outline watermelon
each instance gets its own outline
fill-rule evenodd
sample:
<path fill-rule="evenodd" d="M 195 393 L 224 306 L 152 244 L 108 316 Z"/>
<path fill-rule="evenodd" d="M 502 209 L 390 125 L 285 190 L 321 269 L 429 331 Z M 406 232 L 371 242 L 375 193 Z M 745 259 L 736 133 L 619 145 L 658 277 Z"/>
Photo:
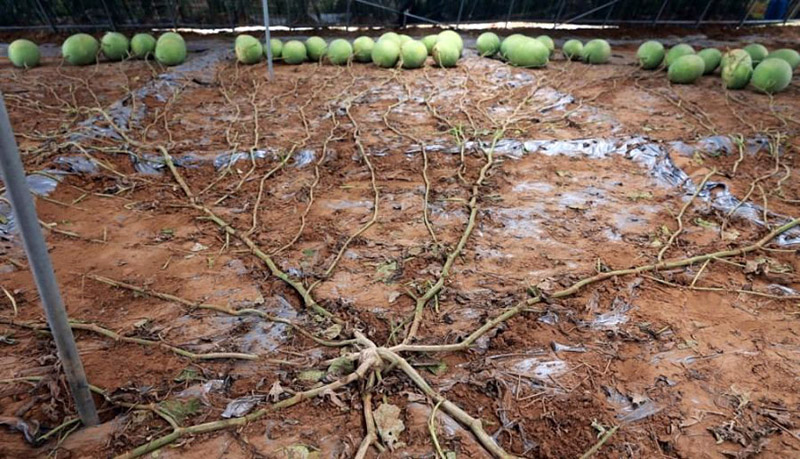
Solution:
<path fill-rule="evenodd" d="M 442 67 L 452 67 L 456 66 L 460 55 L 460 53 L 456 43 L 452 40 L 445 40 L 443 41 L 440 39 L 433 48 L 433 57 L 436 64 Z"/>
<path fill-rule="evenodd" d="M 371 57 L 373 62 L 380 67 L 387 68 L 395 67 L 400 55 L 400 48 L 396 41 L 390 38 L 379 39 L 373 48 Z"/>
<path fill-rule="evenodd" d="M 565 58 L 569 60 L 580 60 L 582 55 L 583 47 L 583 43 L 579 40 L 575 39 L 571 39 L 564 43 L 562 48 L 562 52 Z"/>
<path fill-rule="evenodd" d="M 62 55 L 65 60 L 72 65 L 85 65 L 96 62 L 99 45 L 98 41 L 90 35 L 83 33 L 78 33 L 67 38 L 62 45 Z"/>
<path fill-rule="evenodd" d="M 154 54 L 156 45 L 156 40 L 152 35 L 145 33 L 140 33 L 133 36 L 130 43 L 132 57 L 143 59 Z"/>
<path fill-rule="evenodd" d="M 530 38 L 525 38 L 524 40 L 520 40 L 512 44 L 508 51 L 508 58 L 510 63 L 515 66 L 527 68 L 536 68 L 546 66 L 548 62 L 550 53 L 547 47 L 541 41 Z"/>
<path fill-rule="evenodd" d="M 293 65 L 299 64 L 307 60 L 308 57 L 306 47 L 304 43 L 298 40 L 290 40 L 284 44 L 280 55 L 285 63 Z"/>
<path fill-rule="evenodd" d="M 790 84 L 792 77 L 792 69 L 789 63 L 782 59 L 776 58 L 767 58 L 756 66 L 751 78 L 751 84 L 761 91 L 770 94 L 776 93 L 782 91 Z"/>
<path fill-rule="evenodd" d="M 752 59 L 750 55 L 745 51 L 741 49 L 735 49 L 726 53 L 723 57 L 721 63 L 722 67 L 722 71 L 721 75 L 726 88 L 731 89 L 743 89 L 749 82 L 753 72 Z"/>
<path fill-rule="evenodd" d="M 118 61 L 127 57 L 129 53 L 129 42 L 126 36 L 118 32 L 107 32 L 101 39 L 100 45 L 103 55 L 108 59 L 114 61 Z"/>
<path fill-rule="evenodd" d="M 334 39 L 328 48 L 327 53 L 328 60 L 335 65 L 342 65 L 347 64 L 353 54 L 353 48 L 347 40 L 343 39 Z"/>
<path fill-rule="evenodd" d="M 401 57 L 402 67 L 408 69 L 413 69 L 422 67 L 427 59 L 428 56 L 427 49 L 421 41 L 411 40 L 404 43 L 401 47 Z"/>
<path fill-rule="evenodd" d="M 696 54 L 703 59 L 705 63 L 705 67 L 704 74 L 708 74 L 712 73 L 719 67 L 722 57 L 722 53 L 718 49 L 714 48 L 705 48 Z"/>
<path fill-rule="evenodd" d="M 259 40 L 250 35 L 244 34 L 237 36 L 234 47 L 235 54 L 238 62 L 247 65 L 251 65 L 261 61 L 263 53 L 263 46 Z"/>
<path fill-rule="evenodd" d="M 768 49 L 764 46 L 758 43 L 750 44 L 743 48 L 752 58 L 753 66 L 758 64 L 765 59 L 766 59 L 769 53 Z"/>
<path fill-rule="evenodd" d="M 370 62 L 372 58 L 372 53 L 375 43 L 373 39 L 369 37 L 365 36 L 359 36 L 353 43 L 354 55 L 354 59 L 359 62 Z"/>
<path fill-rule="evenodd" d="M 478 53 L 481 57 L 492 57 L 499 51 L 500 45 L 500 39 L 494 32 L 485 32 L 479 36 L 476 42 L 476 45 Z"/>
<path fill-rule="evenodd" d="M 38 45 L 29 40 L 23 39 L 17 39 L 10 44 L 8 48 L 8 55 L 9 59 L 14 66 L 21 68 L 29 68 L 36 67 L 40 61 L 40 53 Z"/>
<path fill-rule="evenodd" d="M 665 58 L 665 63 L 667 68 L 676 60 L 680 57 L 686 55 L 691 54 L 695 54 L 695 51 L 693 47 L 687 44 L 679 44 L 674 46 L 666 53 Z"/>
<path fill-rule="evenodd" d="M 699 56 L 695 54 L 687 54 L 676 59 L 668 68 L 668 78 L 670 82 L 680 84 L 689 84 L 693 83 L 702 76 L 705 70 L 705 61 Z"/>
<path fill-rule="evenodd" d="M 608 62 L 611 56 L 611 48 L 608 42 L 602 39 L 595 39 L 588 42 L 584 47 L 582 51 L 582 57 L 584 62 L 591 64 L 603 64 Z"/>
<path fill-rule="evenodd" d="M 644 43 L 637 49 L 637 56 L 641 68 L 647 70 L 652 70 L 660 66 L 664 59 L 665 55 L 665 48 L 660 42 L 653 40 Z"/>

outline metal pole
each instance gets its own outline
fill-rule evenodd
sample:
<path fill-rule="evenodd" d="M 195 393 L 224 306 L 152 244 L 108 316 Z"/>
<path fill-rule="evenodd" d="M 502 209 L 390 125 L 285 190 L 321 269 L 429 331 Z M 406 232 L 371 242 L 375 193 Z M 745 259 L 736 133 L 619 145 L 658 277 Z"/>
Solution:
<path fill-rule="evenodd" d="M 117 30 L 116 24 L 106 1 L 107 0 L 102 0 L 103 7 L 108 18 L 111 27 L 113 31 Z"/>
<path fill-rule="evenodd" d="M 425 22 L 438 25 L 441 25 L 441 23 L 437 21 L 410 13 L 406 12 L 402 12 L 385 6 L 368 1 L 364 0 L 354 0 L 358 3 L 363 4 L 384 10 L 392 12 L 396 14 L 401 14 L 407 17 L 409 17 Z"/>
<path fill-rule="evenodd" d="M 664 0 L 653 22 L 653 25 L 657 25 L 665 10 L 669 2 L 669 0 Z"/>
<path fill-rule="evenodd" d="M 53 20 L 50 16 L 49 14 L 44 8 L 40 0 L 36 0 L 36 3 L 39 9 L 44 16 L 49 26 L 53 33 L 57 33 L 57 29 Z"/>
<path fill-rule="evenodd" d="M 698 19 L 695 25 L 695 28 L 699 27 L 705 18 L 714 0 L 709 0 L 706 5 L 706 6 L 701 15 Z"/>
<path fill-rule="evenodd" d="M 613 12 L 615 8 L 615 5 L 611 5 L 613 6 L 609 7 L 607 13 L 603 22 L 602 27 L 605 28 L 609 20 L 611 15 Z"/>
<path fill-rule="evenodd" d="M 800 8 L 800 2 L 799 2 L 793 7 L 792 8 L 791 3 L 787 8 L 787 13 L 784 18 L 783 23 L 786 24 L 790 19 L 794 17 L 794 16 Z"/>
<path fill-rule="evenodd" d="M 562 0 L 558 3 L 558 7 L 556 11 L 556 15 L 554 19 L 554 24 L 553 29 L 556 29 L 558 25 L 564 10 L 566 6 L 566 0 Z"/>
<path fill-rule="evenodd" d="M 263 19 L 265 28 L 265 44 L 267 52 L 268 63 L 268 68 L 269 80 L 273 81 L 274 79 L 273 58 L 271 46 L 270 21 L 269 19 L 268 0 L 262 0 Z"/>
<path fill-rule="evenodd" d="M 749 17 L 756 3 L 756 0 L 751 0 L 747 5 L 743 16 L 739 22 L 737 27 L 741 27 Z"/>
<path fill-rule="evenodd" d="M 464 0 L 461 0 L 457 18 L 456 28 L 458 28 L 460 25 L 462 14 L 463 9 L 464 5 Z"/>
<path fill-rule="evenodd" d="M 605 8 L 612 6 L 622 0 L 613 0 L 590 10 L 586 12 L 573 17 L 568 20 L 564 21 L 563 24 L 567 24 L 582 18 L 590 15 Z"/>
<path fill-rule="evenodd" d="M 351 22 L 350 18 L 351 12 L 351 6 L 352 0 L 348 0 L 347 2 L 346 9 L 346 32 L 349 32 L 350 22 Z"/>
<path fill-rule="evenodd" d="M 506 19 L 506 26 L 505 24 L 506 30 L 509 26 L 510 18 L 513 8 L 514 4 L 514 0 L 511 0 L 509 8 Z"/>
<path fill-rule="evenodd" d="M 61 296 L 43 235 L 40 226 L 33 200 L 26 181 L 25 174 L 6 109 L 2 93 L 0 93 L 0 171 L 7 190 L 7 194 L 27 255 L 29 263 L 58 352 L 79 416 L 83 424 L 89 426 L 97 425 L 99 420 Z"/>

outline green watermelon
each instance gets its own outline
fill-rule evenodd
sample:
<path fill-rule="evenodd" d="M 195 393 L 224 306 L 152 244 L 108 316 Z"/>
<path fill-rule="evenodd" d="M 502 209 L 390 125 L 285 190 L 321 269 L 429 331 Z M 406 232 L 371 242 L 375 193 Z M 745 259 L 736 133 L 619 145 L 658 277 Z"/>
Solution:
<path fill-rule="evenodd" d="M 771 58 L 779 58 L 785 60 L 790 66 L 794 71 L 800 64 L 800 53 L 792 49 L 788 49 L 784 48 L 772 52 L 768 57 Z"/>
<path fill-rule="evenodd" d="M 380 67 L 387 68 L 391 68 L 396 65 L 400 55 L 400 48 L 396 41 L 390 38 L 386 38 L 384 39 L 379 39 L 373 48 L 372 53 L 372 61 Z"/>
<path fill-rule="evenodd" d="M 353 48 L 347 40 L 343 39 L 334 39 L 328 48 L 327 53 L 328 60 L 335 65 L 342 65 L 347 64 L 353 54 Z"/>
<path fill-rule="evenodd" d="M 422 41 L 425 45 L 428 51 L 428 54 L 431 55 L 433 50 L 433 47 L 436 43 L 438 39 L 438 35 L 426 35 L 422 40 Z"/>
<path fill-rule="evenodd" d="M 571 39 L 564 43 L 562 48 L 562 52 L 565 58 L 569 60 L 580 60 L 582 55 L 583 47 L 583 43 L 579 40 L 575 39 Z"/>
<path fill-rule="evenodd" d="M 548 62 L 550 53 L 548 48 L 539 40 L 530 38 L 525 38 L 524 40 L 520 40 L 510 46 L 508 53 L 509 62 L 514 66 L 526 68 L 537 68 L 546 66 Z"/>
<path fill-rule="evenodd" d="M 9 59 L 14 66 L 21 68 L 29 68 L 36 67 L 40 61 L 40 52 L 38 47 L 34 42 L 24 39 L 17 39 L 10 44 L 8 48 L 8 55 Z"/>
<path fill-rule="evenodd" d="M 653 70 L 660 66 L 664 59 L 665 55 L 665 48 L 660 42 L 653 40 L 644 43 L 637 49 L 637 56 L 641 68 L 647 70 Z"/>
<path fill-rule="evenodd" d="M 359 62 L 370 62 L 372 58 L 372 53 L 375 43 L 373 39 L 369 37 L 365 36 L 360 36 L 353 42 L 354 54 L 354 59 Z"/>
<path fill-rule="evenodd" d="M 305 43 L 308 59 L 313 62 L 317 62 L 326 54 L 327 48 L 327 42 L 319 36 L 314 36 L 307 39 Z"/>
<path fill-rule="evenodd" d="M 261 61 L 263 53 L 263 46 L 259 40 L 250 35 L 244 34 L 237 36 L 234 47 L 236 57 L 239 63 L 247 65 L 251 65 Z"/>
<path fill-rule="evenodd" d="M 546 35 L 541 35 L 537 37 L 536 36 L 536 40 L 540 41 L 548 50 L 551 56 L 552 56 L 555 50 L 555 44 L 552 38 Z"/>
<path fill-rule="evenodd" d="M 677 59 L 682 56 L 696 53 L 693 47 L 687 44 L 679 44 L 674 46 L 666 53 L 665 58 L 665 64 L 668 68 Z"/>
<path fill-rule="evenodd" d="M 298 40 L 290 40 L 283 45 L 281 56 L 284 62 L 291 65 L 294 65 L 302 63 L 307 60 L 307 52 L 305 44 Z"/>
<path fill-rule="evenodd" d="M 770 94 L 776 93 L 782 91 L 790 84 L 792 77 L 792 68 L 785 60 L 777 58 L 767 58 L 757 65 L 752 75 L 751 84 L 761 91 Z"/>
<path fill-rule="evenodd" d="M 766 59 L 769 53 L 768 49 L 764 46 L 758 43 L 750 44 L 743 48 L 750 55 L 754 66 L 758 64 L 765 59 Z"/>
<path fill-rule="evenodd" d="M 485 32 L 479 36 L 476 42 L 476 45 L 478 53 L 481 57 L 492 57 L 499 51 L 500 45 L 500 39 L 494 32 Z"/>
<path fill-rule="evenodd" d="M 282 54 L 283 43 L 280 39 L 276 38 L 270 38 L 270 45 L 269 49 L 272 54 L 273 60 L 280 59 Z M 265 57 L 269 57 L 267 55 L 268 48 L 264 45 L 262 45 Z"/>
<path fill-rule="evenodd" d="M 735 49 L 724 54 L 721 63 L 722 67 L 722 71 L 721 75 L 727 89 L 743 89 L 749 82 L 753 72 L 752 59 L 749 53 L 741 49 Z"/>
<path fill-rule="evenodd" d="M 402 67 L 408 69 L 413 69 L 422 67 L 427 59 L 428 55 L 426 46 L 420 41 L 412 40 L 403 44 L 401 48 L 401 57 Z"/>
<path fill-rule="evenodd" d="M 611 48 L 608 42 L 602 39 L 595 39 L 588 42 L 584 47 L 582 51 L 582 57 L 584 62 L 591 64 L 604 64 L 608 62 L 611 56 Z"/>
<path fill-rule="evenodd" d="M 83 33 L 79 33 L 69 37 L 62 43 L 62 55 L 65 60 L 72 65 L 85 65 L 96 62 L 99 45 L 98 41 L 90 35 Z"/>
<path fill-rule="evenodd" d="M 185 42 L 182 38 L 176 38 L 172 36 L 165 37 L 161 36 L 157 42 L 155 52 L 155 57 L 157 61 L 163 65 L 170 66 L 178 65 L 184 62 L 187 54 L 187 51 Z"/>
<path fill-rule="evenodd" d="M 453 40 L 446 40 L 442 41 L 441 38 L 434 47 L 433 54 L 434 61 L 441 67 L 452 67 L 456 66 L 460 55 L 457 45 Z"/>
<path fill-rule="evenodd" d="M 118 32 L 107 32 L 101 39 L 100 45 L 103 55 L 108 59 L 114 61 L 118 61 L 127 57 L 129 53 L 129 42 L 126 36 Z"/>
<path fill-rule="evenodd" d="M 145 33 L 140 33 L 133 36 L 130 43 L 131 51 L 132 56 L 139 59 L 143 59 L 154 54 L 156 45 L 156 40 L 152 35 Z"/>
<path fill-rule="evenodd" d="M 693 83 L 702 76 L 705 70 L 705 61 L 699 56 L 695 54 L 687 54 L 676 59 L 670 66 L 668 70 L 668 78 L 670 82 L 680 84 L 689 84 Z"/>
<path fill-rule="evenodd" d="M 712 73 L 719 67 L 722 57 L 722 53 L 718 49 L 714 48 L 705 48 L 696 54 L 703 59 L 705 63 L 705 67 L 704 74 L 708 74 Z"/>

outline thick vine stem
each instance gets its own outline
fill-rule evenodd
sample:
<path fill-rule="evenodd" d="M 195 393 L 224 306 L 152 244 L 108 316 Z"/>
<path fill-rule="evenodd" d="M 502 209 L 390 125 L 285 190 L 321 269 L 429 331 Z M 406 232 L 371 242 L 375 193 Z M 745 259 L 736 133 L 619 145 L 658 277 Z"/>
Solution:
<path fill-rule="evenodd" d="M 381 357 L 394 364 L 405 373 L 415 384 L 419 388 L 430 398 L 441 404 L 442 409 L 455 419 L 469 428 L 484 448 L 490 452 L 493 456 L 503 459 L 512 459 L 516 457 L 508 453 L 494 441 L 494 440 L 483 428 L 481 420 L 471 416 L 462 409 L 448 400 L 430 386 L 425 380 L 406 360 L 390 350 L 383 348 L 378 348 L 377 351 Z"/>
<path fill-rule="evenodd" d="M 800 218 L 791 221 L 775 229 L 753 244 L 735 249 L 719 251 L 687 258 L 640 266 L 633 268 L 617 270 L 597 274 L 579 281 L 567 288 L 550 294 L 549 298 L 557 299 L 573 295 L 588 285 L 612 278 L 628 275 L 682 267 L 711 260 L 722 259 L 744 255 L 761 249 L 773 239 L 791 229 L 800 225 Z M 404 343 L 389 349 L 394 352 L 453 352 L 466 350 L 479 338 L 493 328 L 517 315 L 530 309 L 530 307 L 542 301 L 542 297 L 538 296 L 521 302 L 488 321 L 461 342 L 453 344 L 441 345 L 414 345 Z"/>
<path fill-rule="evenodd" d="M 318 314 L 333 321 L 338 324 L 343 325 L 344 321 L 336 317 L 330 312 L 316 302 L 311 294 L 310 289 L 306 289 L 303 284 L 290 278 L 289 275 L 279 268 L 270 255 L 264 252 L 252 239 L 238 231 L 207 207 L 195 204 L 193 207 L 206 213 L 208 219 L 215 223 L 224 231 L 228 234 L 241 240 L 255 256 L 262 260 L 267 266 L 272 274 L 291 286 L 300 296 L 306 307 L 311 309 Z"/>
<path fill-rule="evenodd" d="M 260 310 L 251 308 L 233 309 L 227 306 L 217 305 L 201 302 L 195 302 L 174 295 L 143 288 L 107 277 L 89 274 L 87 277 L 110 286 L 129 290 L 139 294 L 161 299 L 165 301 L 170 301 L 179 303 L 190 308 L 209 310 L 233 316 L 256 316 L 272 322 L 286 324 L 302 335 L 321 345 L 331 347 L 341 347 L 354 344 L 356 340 L 349 340 L 335 341 L 327 340 L 317 337 L 294 322 L 290 320 L 268 314 Z"/>
<path fill-rule="evenodd" d="M 480 186 L 481 188 L 488 172 L 494 163 L 493 158 L 493 154 L 499 135 L 495 135 L 491 146 L 486 152 L 486 162 L 480 171 L 479 176 L 474 183 L 472 191 L 472 195 L 468 204 L 470 212 L 467 224 L 464 231 L 455 248 L 447 257 L 437 281 L 421 296 L 416 300 L 413 320 L 403 343 L 410 342 L 415 336 L 421 322 L 425 305 L 436 295 L 440 292 L 449 273 L 456 259 L 462 252 L 475 227 L 477 215 L 479 209 L 478 202 Z"/>
<path fill-rule="evenodd" d="M 261 418 L 268 413 L 293 406 L 301 402 L 348 385 L 356 380 L 363 379 L 378 360 L 378 355 L 374 352 L 365 352 L 361 362 L 355 371 L 334 382 L 301 392 L 297 392 L 294 396 L 273 404 L 267 408 L 260 409 L 243 417 L 208 422 L 188 427 L 179 427 L 175 429 L 171 433 L 156 439 L 119 456 L 115 459 L 131 459 L 151 453 L 173 442 L 186 435 L 201 434 L 245 425 Z"/>
<path fill-rule="evenodd" d="M 714 175 L 716 174 L 716 168 L 713 168 L 703 179 L 699 185 L 697 186 L 695 191 L 691 197 L 682 207 L 676 218 L 677 224 L 677 229 L 673 232 L 668 241 L 659 252 L 657 258 L 659 262 L 663 260 L 663 257 L 666 252 L 671 246 L 676 239 L 682 232 L 684 228 L 683 221 L 683 217 L 688 208 L 703 189 L 708 180 Z"/>
<path fill-rule="evenodd" d="M 200 354 L 185 350 L 159 341 L 155 341 L 139 338 L 123 336 L 111 330 L 99 326 L 93 323 L 70 322 L 69 325 L 74 330 L 89 331 L 106 337 L 118 342 L 123 342 L 147 346 L 160 347 L 181 356 L 194 360 L 240 359 L 243 360 L 258 360 L 260 357 L 254 354 L 238 353 L 210 353 Z M 47 331 L 49 327 L 45 324 L 12 322 L 10 321 L 0 320 L 1 323 L 37 331 Z"/>

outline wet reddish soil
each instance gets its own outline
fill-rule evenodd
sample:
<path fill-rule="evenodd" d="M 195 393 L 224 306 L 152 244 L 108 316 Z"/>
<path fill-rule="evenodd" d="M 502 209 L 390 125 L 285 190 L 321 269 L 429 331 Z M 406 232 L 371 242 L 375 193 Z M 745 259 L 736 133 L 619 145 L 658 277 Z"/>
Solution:
<path fill-rule="evenodd" d="M 749 90 L 726 93 L 717 74 L 688 87 L 669 85 L 664 72 L 643 72 L 634 66 L 635 45 L 616 46 L 611 64 L 592 67 L 555 58 L 545 70 L 523 70 L 468 54 L 455 69 L 385 70 L 372 66 L 276 65 L 276 79 L 268 83 L 264 66 L 240 67 L 229 59 L 186 73 L 164 92 L 136 92 L 156 84 L 169 70 L 142 62 L 106 63 L 87 68 L 60 67 L 54 59 L 25 73 L 0 64 L 0 82 L 28 172 L 64 168 L 61 157 L 92 159 L 95 172 L 66 175 L 53 193 L 36 201 L 69 315 L 74 321 L 196 353 L 245 353 L 255 358 L 191 359 L 161 345 L 134 344 L 80 329 L 75 334 L 89 381 L 109 397 L 95 396 L 103 425 L 73 432 L 73 424 L 34 444 L 12 426 L 25 424 L 39 437 L 76 416 L 50 337 L 25 325 L 43 325 L 43 315 L 18 237 L 2 239 L 0 330 L 0 457 L 111 457 L 170 433 L 170 425 L 143 406 L 167 406 L 181 427 L 219 420 L 230 400 L 260 394 L 259 408 L 337 378 L 309 381 L 308 370 L 326 370 L 328 360 L 360 348 L 323 346 L 283 324 L 252 316 L 233 316 L 196 305 L 209 304 L 232 310 L 253 309 L 294 322 L 328 340 L 348 339 L 356 329 L 380 347 L 402 342 L 417 298 L 435 283 L 468 224 L 473 186 L 488 160 L 490 167 L 478 190 L 475 226 L 439 293 L 425 308 L 416 344 L 457 343 L 490 318 L 540 291 L 546 296 L 598 273 L 654 263 L 678 226 L 676 219 L 691 195 L 654 177 L 645 166 L 624 156 L 509 154 L 491 139 L 562 140 L 643 137 L 668 149 L 672 162 L 699 184 L 709 172 L 736 197 L 767 208 L 770 229 L 780 225 L 777 215 L 795 218 L 800 214 L 799 84 L 771 98 Z M 434 389 L 478 419 L 506 452 L 525 457 L 578 457 L 616 425 L 620 428 L 599 448 L 598 457 L 793 457 L 800 451 L 800 339 L 797 324 L 800 259 L 795 248 L 772 243 L 747 254 L 592 283 L 570 296 L 546 299 L 488 332 L 468 351 L 403 354 Z M 403 371 L 384 367 L 381 380 L 368 390 L 362 380 L 237 427 L 181 438 L 159 451 L 160 457 L 354 457 L 365 433 L 362 393 L 371 392 L 373 406 L 396 404 L 405 427 L 395 448 L 380 457 L 436 457 L 428 425 L 434 405 Z M 683 228 L 663 256 L 672 260 L 753 244 L 770 231 L 695 199 L 681 217 Z M 227 234 L 192 203 L 168 170 L 142 174 L 133 160 L 160 156 L 161 146 L 169 152 L 193 197 L 254 243 L 344 325 L 312 313 L 294 288 L 274 275 L 241 239 Z M 491 457 L 469 430 L 439 409 L 435 428 L 442 450 L 463 457 Z M 767 140 L 764 149 L 682 153 L 672 142 L 694 145 L 711 136 Z M 115 129 L 101 113 L 126 96 L 125 106 L 143 116 Z M 245 152 L 241 161 L 215 168 L 214 158 L 229 152 Z M 104 278 L 177 297 L 172 299 L 109 284 Z M 459 149 L 461 140 L 482 141 L 484 148 Z"/>

